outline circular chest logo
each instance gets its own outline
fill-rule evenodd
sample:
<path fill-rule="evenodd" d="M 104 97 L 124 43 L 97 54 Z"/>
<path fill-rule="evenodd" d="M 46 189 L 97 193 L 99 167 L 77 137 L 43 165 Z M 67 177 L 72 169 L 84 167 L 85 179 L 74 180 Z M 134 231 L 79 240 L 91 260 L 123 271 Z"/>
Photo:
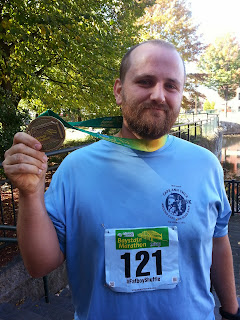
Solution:
<path fill-rule="evenodd" d="M 165 214 L 176 221 L 184 218 L 189 214 L 190 208 L 191 200 L 188 199 L 188 195 L 186 193 L 179 189 L 170 189 L 163 193 L 165 197 L 165 203 L 162 203 L 162 207 Z"/>
<path fill-rule="evenodd" d="M 167 211 L 172 215 L 176 216 L 180 216 L 184 214 L 186 210 L 186 202 L 182 195 L 181 195 L 177 193 L 171 193 L 167 198 L 165 203 Z"/>

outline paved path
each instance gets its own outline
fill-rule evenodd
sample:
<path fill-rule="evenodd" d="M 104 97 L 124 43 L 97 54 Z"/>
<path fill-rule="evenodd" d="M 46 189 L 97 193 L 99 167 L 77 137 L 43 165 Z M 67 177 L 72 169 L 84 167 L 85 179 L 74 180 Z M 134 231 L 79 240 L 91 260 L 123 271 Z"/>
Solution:
<path fill-rule="evenodd" d="M 69 290 L 66 287 L 60 294 L 56 295 L 50 295 L 50 303 L 46 303 L 44 298 L 38 301 L 27 300 L 22 304 L 18 306 L 8 303 L 0 304 L 0 320 L 74 320 L 74 309 L 71 300 L 71 295 Z"/>
<path fill-rule="evenodd" d="M 16 306 L 8 303 L 0 304 L 0 320 L 73 320 L 74 316 L 74 309 L 71 302 L 71 294 L 67 287 L 59 295 L 50 295 L 50 303 L 48 304 L 45 303 L 44 299 L 37 301 L 26 300 L 22 305 Z M 229 234 L 233 255 L 234 267 L 236 284 L 237 294 L 240 303 L 240 214 L 231 217 L 229 225 Z M 216 320 L 221 320 L 218 310 L 219 306 L 219 302 L 214 293 L 216 303 L 215 314 Z M 165 320 L 171 320 L 170 318 Z"/>

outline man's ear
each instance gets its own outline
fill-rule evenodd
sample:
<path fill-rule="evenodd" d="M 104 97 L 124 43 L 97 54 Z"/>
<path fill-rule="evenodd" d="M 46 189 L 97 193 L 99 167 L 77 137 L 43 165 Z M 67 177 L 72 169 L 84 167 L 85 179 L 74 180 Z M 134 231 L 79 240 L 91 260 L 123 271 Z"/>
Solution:
<path fill-rule="evenodd" d="M 113 89 L 115 98 L 117 105 L 121 105 L 122 103 L 122 84 L 120 79 L 119 78 L 115 80 L 115 83 Z"/>

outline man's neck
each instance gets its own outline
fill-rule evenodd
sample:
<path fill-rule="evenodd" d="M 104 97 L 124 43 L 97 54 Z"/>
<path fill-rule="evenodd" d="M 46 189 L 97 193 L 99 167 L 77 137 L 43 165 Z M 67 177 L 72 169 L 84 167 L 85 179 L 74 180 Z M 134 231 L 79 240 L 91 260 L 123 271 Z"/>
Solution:
<path fill-rule="evenodd" d="M 127 128 L 123 127 L 115 136 L 117 137 L 131 139 L 136 139 L 141 140 L 142 144 L 143 143 L 147 150 L 151 151 L 152 150 L 157 150 L 164 146 L 167 140 L 167 134 L 157 139 L 143 139 L 129 131 Z"/>

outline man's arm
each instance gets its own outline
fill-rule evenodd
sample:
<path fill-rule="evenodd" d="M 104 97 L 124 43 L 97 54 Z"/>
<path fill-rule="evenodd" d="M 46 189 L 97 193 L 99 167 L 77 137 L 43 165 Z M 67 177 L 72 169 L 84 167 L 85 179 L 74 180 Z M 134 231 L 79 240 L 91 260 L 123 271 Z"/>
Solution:
<path fill-rule="evenodd" d="M 238 303 L 236 295 L 236 291 L 234 275 L 232 253 L 228 235 L 217 238 L 213 238 L 213 252 L 212 256 L 211 279 L 214 287 L 221 304 L 223 310 L 232 314 L 236 314 L 238 310 Z"/>
<path fill-rule="evenodd" d="M 56 232 L 54 226 L 47 213 L 44 202 L 44 195 L 45 175 L 47 168 L 47 158 L 45 154 L 39 151 L 42 145 L 34 138 L 24 133 L 19 133 L 15 135 L 13 145 L 5 154 L 5 158 L 3 165 L 6 174 L 15 187 L 19 188 L 19 209 L 17 227 L 18 240 L 20 249 L 25 265 L 29 272 L 34 277 L 40 277 L 45 275 L 59 266 L 64 260 L 64 256 L 60 248 Z"/>

